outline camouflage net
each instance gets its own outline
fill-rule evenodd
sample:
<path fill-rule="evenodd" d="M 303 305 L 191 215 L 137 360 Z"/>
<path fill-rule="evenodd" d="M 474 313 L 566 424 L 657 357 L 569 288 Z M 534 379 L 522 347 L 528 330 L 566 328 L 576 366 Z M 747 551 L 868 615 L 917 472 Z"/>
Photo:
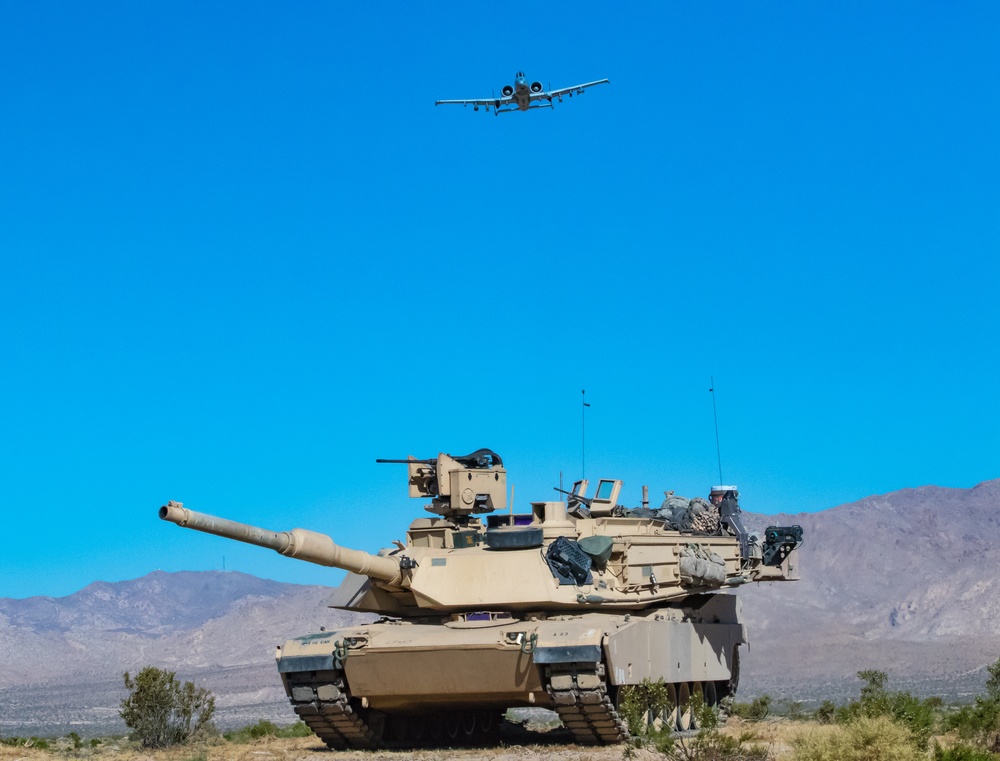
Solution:
<path fill-rule="evenodd" d="M 715 535 L 720 534 L 720 516 L 717 508 L 701 497 L 690 499 L 667 492 L 666 497 L 660 508 L 654 510 L 639 508 L 629 512 L 630 516 L 651 518 L 664 521 L 669 529 Z"/>
<path fill-rule="evenodd" d="M 658 511 L 659 517 L 667 523 L 669 527 L 675 530 L 694 531 L 699 533 L 714 534 L 719 533 L 720 521 L 718 510 L 706 500 L 700 497 L 696 497 L 690 500 L 684 497 L 668 495 Z"/>

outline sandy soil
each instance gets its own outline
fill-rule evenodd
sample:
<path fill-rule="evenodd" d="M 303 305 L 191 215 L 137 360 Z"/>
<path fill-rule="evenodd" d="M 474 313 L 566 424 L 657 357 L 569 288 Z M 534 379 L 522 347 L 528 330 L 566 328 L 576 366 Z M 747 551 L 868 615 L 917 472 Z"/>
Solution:
<path fill-rule="evenodd" d="M 412 758 L 418 761 L 471 761 L 476 758 L 498 761 L 622 761 L 624 746 L 586 747 L 567 743 L 564 730 L 505 732 L 500 748 L 436 749 L 401 751 L 331 751 L 315 738 L 265 738 L 246 744 L 234 744 L 223 740 L 156 751 L 148 751 L 109 743 L 96 749 L 84 748 L 80 750 L 43 751 L 32 748 L 0 746 L 0 761 L 56 761 L 61 758 L 85 761 L 404 761 Z M 737 719 L 730 719 L 723 731 L 734 736 L 750 729 L 758 738 L 758 742 L 770 745 L 778 761 L 788 758 L 788 733 L 803 726 L 781 720 L 747 725 Z M 652 761 L 663 758 L 654 752 L 639 750 L 635 757 L 637 761 Z"/>

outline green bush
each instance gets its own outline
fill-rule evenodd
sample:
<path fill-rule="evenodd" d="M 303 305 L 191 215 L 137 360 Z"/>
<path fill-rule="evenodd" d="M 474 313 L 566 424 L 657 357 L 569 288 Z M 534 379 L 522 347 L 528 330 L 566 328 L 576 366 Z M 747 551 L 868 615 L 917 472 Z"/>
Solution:
<path fill-rule="evenodd" d="M 178 682 L 174 673 L 147 665 L 133 679 L 127 671 L 124 675 L 124 684 L 130 695 L 121 701 L 119 714 L 134 736 L 144 747 L 162 747 L 185 742 L 197 733 L 210 730 L 210 723 L 215 707 L 215 700 L 211 693 L 203 688 L 196 688 L 192 682 Z"/>
<path fill-rule="evenodd" d="M 763 695 L 753 699 L 750 703 L 733 702 L 729 704 L 728 710 L 731 715 L 736 716 L 748 722 L 757 722 L 762 721 L 769 715 L 772 698 L 768 695 Z"/>
<path fill-rule="evenodd" d="M 768 746 L 758 743 L 756 735 L 750 732 L 745 732 L 736 737 L 720 733 L 717 711 L 710 707 L 698 704 L 695 708 L 700 728 L 693 739 L 678 738 L 674 748 L 667 755 L 670 761 L 721 761 L 727 759 L 734 761 L 770 761 L 772 754 Z"/>
<path fill-rule="evenodd" d="M 907 727 L 886 716 L 871 717 L 861 716 L 846 724 L 821 727 L 794 735 L 791 739 L 796 761 L 915 761 L 926 759 L 926 754 L 919 749 L 916 741 Z"/>
<path fill-rule="evenodd" d="M 792 721 L 798 721 L 806 718 L 806 713 L 803 701 L 787 699 L 783 699 L 778 701 L 776 713 Z"/>
<path fill-rule="evenodd" d="M 978 698 L 973 706 L 965 706 L 946 720 L 946 728 L 956 730 L 961 738 L 984 750 L 994 753 L 1000 753 L 1000 701 L 996 702 L 988 698 Z"/>
<path fill-rule="evenodd" d="M 224 738 L 228 741 L 239 744 L 251 742 L 262 737 L 268 736 L 286 738 L 310 736 L 312 732 L 306 724 L 300 721 L 286 727 L 280 727 L 267 720 L 261 720 L 255 724 L 225 733 Z"/>
<path fill-rule="evenodd" d="M 921 750 L 927 750 L 929 739 L 935 729 L 937 717 L 936 708 L 940 706 L 940 698 L 930 698 L 922 701 L 907 692 L 889 692 L 884 688 L 888 678 L 885 672 L 873 670 L 858 671 L 858 677 L 864 682 L 859 699 L 835 710 L 835 718 L 840 723 L 847 724 L 863 718 L 887 717 L 908 729 Z"/>
<path fill-rule="evenodd" d="M 632 736 L 624 751 L 625 760 L 637 758 L 637 750 L 641 748 L 659 755 L 668 761 L 769 761 L 772 757 L 769 747 L 755 743 L 756 737 L 751 733 L 744 733 L 736 738 L 719 732 L 720 721 L 718 709 L 705 703 L 700 694 L 691 695 L 689 704 L 699 729 L 694 737 L 680 737 L 673 734 L 672 729 L 652 730 L 646 721 L 647 711 L 659 713 L 669 705 L 666 688 L 662 681 L 652 683 L 648 681 L 632 686 L 620 696 L 619 711 L 628 723 Z"/>
<path fill-rule="evenodd" d="M 11 736 L 12 737 L 0 738 L 0 744 L 8 746 L 31 748 L 47 750 L 51 747 L 47 740 L 33 736 L 26 738 Z"/>
<path fill-rule="evenodd" d="M 997 756 L 993 753 L 965 745 L 960 744 L 948 749 L 943 749 L 939 746 L 935 744 L 934 755 L 934 761 L 996 761 Z"/>
<path fill-rule="evenodd" d="M 627 685 L 620 688 L 619 702 L 619 713 L 628 726 L 631 735 L 638 736 L 647 734 L 647 715 L 651 711 L 655 714 L 660 714 L 669 703 L 667 688 L 662 678 L 654 682 L 645 678 L 640 684 Z"/>
<path fill-rule="evenodd" d="M 307 737 L 312 736 L 313 732 L 304 722 L 299 721 L 294 724 L 280 729 L 278 736 L 281 737 L 293 738 L 298 737 Z"/>
<path fill-rule="evenodd" d="M 986 695 L 977 697 L 973 705 L 965 706 L 946 720 L 947 728 L 956 730 L 962 739 L 972 743 L 976 747 L 994 754 L 1000 754 L 1000 658 L 988 668 L 989 676 L 986 683 Z"/>
<path fill-rule="evenodd" d="M 829 724 L 833 723 L 836 717 L 836 706 L 831 700 L 824 700 L 818 708 L 814 711 L 813 716 L 814 720 L 821 724 Z"/>

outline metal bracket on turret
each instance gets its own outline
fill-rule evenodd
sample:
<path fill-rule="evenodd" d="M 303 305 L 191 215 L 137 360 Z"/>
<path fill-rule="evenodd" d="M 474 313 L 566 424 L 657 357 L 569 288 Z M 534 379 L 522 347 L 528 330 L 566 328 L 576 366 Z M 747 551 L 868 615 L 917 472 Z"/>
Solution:
<path fill-rule="evenodd" d="M 333 667 L 338 670 L 342 670 L 349 653 L 346 641 L 338 640 L 334 642 L 333 659 Z"/>

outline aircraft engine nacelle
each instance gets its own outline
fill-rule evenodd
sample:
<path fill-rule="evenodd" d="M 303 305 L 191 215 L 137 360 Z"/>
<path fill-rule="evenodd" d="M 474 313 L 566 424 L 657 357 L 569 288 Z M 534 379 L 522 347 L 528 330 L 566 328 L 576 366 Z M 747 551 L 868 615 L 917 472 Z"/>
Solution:
<path fill-rule="evenodd" d="M 542 92 L 543 88 L 542 83 L 538 81 L 536 81 L 530 84 L 530 89 L 532 93 L 537 93 Z"/>
<path fill-rule="evenodd" d="M 508 97 L 512 96 L 514 92 L 514 88 L 510 85 L 505 85 L 502 89 L 502 94 L 504 97 Z"/>

